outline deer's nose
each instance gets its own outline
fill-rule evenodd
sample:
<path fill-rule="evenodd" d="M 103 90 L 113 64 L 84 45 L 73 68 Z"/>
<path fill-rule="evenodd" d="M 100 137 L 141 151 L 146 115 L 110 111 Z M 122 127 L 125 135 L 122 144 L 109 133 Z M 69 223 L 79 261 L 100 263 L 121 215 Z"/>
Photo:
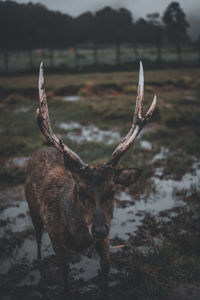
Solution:
<path fill-rule="evenodd" d="M 105 224 L 100 226 L 98 225 L 93 224 L 91 230 L 91 234 L 92 232 L 93 237 L 98 238 L 105 238 L 108 234 L 109 230 L 107 225 Z"/>

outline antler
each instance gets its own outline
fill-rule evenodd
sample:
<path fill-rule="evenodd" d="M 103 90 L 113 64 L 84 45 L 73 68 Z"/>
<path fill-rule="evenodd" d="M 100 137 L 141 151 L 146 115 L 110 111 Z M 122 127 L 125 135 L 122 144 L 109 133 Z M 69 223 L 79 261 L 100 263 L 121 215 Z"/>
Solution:
<path fill-rule="evenodd" d="M 132 125 L 130 130 L 123 140 L 121 142 L 117 147 L 112 154 L 110 159 L 103 165 L 103 167 L 112 166 L 114 167 L 122 156 L 133 143 L 139 133 L 151 117 L 156 106 L 156 95 L 155 95 L 152 103 L 149 109 L 144 117 L 142 117 L 142 110 L 144 91 L 144 80 L 143 67 L 141 62 L 140 61 L 139 81 L 138 88 L 138 92 L 136 102 L 135 111 L 134 113 Z"/>
<path fill-rule="evenodd" d="M 43 69 L 44 69 L 43 63 L 42 62 L 40 66 L 39 77 L 39 84 L 38 82 L 39 91 L 40 109 L 39 107 L 36 111 L 36 116 L 38 125 L 41 130 L 43 134 L 51 144 L 53 146 L 58 150 L 63 153 L 65 161 L 65 162 L 69 168 L 70 167 L 73 169 L 82 169 L 87 167 L 87 166 L 76 153 L 72 151 L 69 147 L 65 145 L 63 141 L 56 137 L 51 128 L 49 115 L 45 90 Z"/>

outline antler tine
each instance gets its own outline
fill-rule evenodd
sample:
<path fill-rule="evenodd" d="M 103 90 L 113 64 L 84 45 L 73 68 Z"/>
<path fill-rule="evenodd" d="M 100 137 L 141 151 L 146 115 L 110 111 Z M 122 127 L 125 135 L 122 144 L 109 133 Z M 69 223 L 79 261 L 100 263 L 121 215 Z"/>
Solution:
<path fill-rule="evenodd" d="M 136 102 L 136 104 L 134 116 L 134 121 L 136 120 L 137 116 L 140 118 L 142 117 L 142 109 L 144 93 L 144 75 L 142 62 L 140 61 L 139 77 L 138 90 Z"/>
<path fill-rule="evenodd" d="M 151 105 L 145 116 L 146 120 L 149 120 L 151 117 L 153 113 L 153 112 L 155 109 L 157 101 L 157 96 L 155 95 Z"/>
<path fill-rule="evenodd" d="M 120 143 L 117 147 L 112 154 L 110 159 L 103 165 L 103 167 L 112 166 L 114 167 L 122 156 L 133 143 L 139 133 L 151 117 L 156 106 L 157 97 L 155 95 L 152 103 L 145 116 L 146 117 L 142 117 L 143 95 L 144 97 L 144 80 L 143 67 L 141 61 L 140 63 L 139 80 L 138 87 L 138 91 L 136 100 L 136 104 L 134 114 L 132 125 L 130 130 L 123 140 Z"/>
<path fill-rule="evenodd" d="M 64 144 L 64 142 L 57 137 L 56 137 L 51 128 L 49 114 L 48 109 L 47 100 L 44 83 L 44 67 L 43 63 L 40 64 L 39 79 L 38 85 L 39 89 L 39 94 L 40 106 L 41 107 L 36 110 L 36 117 L 38 125 L 41 130 L 43 134 L 51 144 L 53 146 L 58 150 L 64 154 L 65 161 L 71 168 L 82 169 L 88 166 L 83 162 L 79 156 L 68 147 Z"/>

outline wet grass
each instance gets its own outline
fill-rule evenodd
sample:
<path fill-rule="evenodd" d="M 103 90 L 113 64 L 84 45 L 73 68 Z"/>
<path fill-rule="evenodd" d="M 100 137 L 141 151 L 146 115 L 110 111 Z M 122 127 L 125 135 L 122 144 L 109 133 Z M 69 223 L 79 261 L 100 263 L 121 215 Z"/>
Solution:
<path fill-rule="evenodd" d="M 200 247 L 199 232 L 200 228 L 199 217 L 199 192 L 196 189 L 186 196 L 186 191 L 182 192 L 182 197 L 185 198 L 186 206 L 173 209 L 169 211 L 162 212 L 162 217 L 159 219 L 146 214 L 142 224 L 134 237 L 130 237 L 129 242 L 129 247 L 121 257 L 122 261 L 120 262 L 124 267 L 118 292 L 119 298 L 124 294 L 124 299 L 130 299 L 131 296 L 137 299 L 172 299 L 174 291 L 182 284 L 193 284 L 193 287 L 199 284 L 200 278 Z M 176 215 L 172 216 L 170 215 L 176 212 Z M 162 236 L 162 240 L 157 238 Z M 122 262 L 124 258 L 124 265 Z"/>
<path fill-rule="evenodd" d="M 78 74 L 74 75 L 70 74 L 61 74 L 63 75 L 55 74 L 48 74 L 48 68 L 46 68 L 46 84 L 48 91 L 52 91 L 56 93 L 60 90 L 64 89 L 65 93 L 68 90 L 67 87 L 85 87 L 92 86 L 95 90 L 99 85 L 99 89 L 110 88 L 117 87 L 118 91 L 126 89 L 128 85 L 129 88 L 133 87 L 136 88 L 138 80 L 138 71 L 128 72 L 99 73 L 85 74 Z M 174 87 L 180 87 L 184 89 L 189 89 L 192 87 L 199 87 L 200 83 L 198 78 L 199 78 L 199 68 L 183 69 L 170 70 L 148 71 L 145 72 L 145 78 L 146 86 L 152 91 L 152 86 L 157 88 L 158 90 L 161 85 L 166 89 L 164 90 L 170 89 Z M 15 91 L 26 91 L 29 89 L 37 89 L 38 79 L 37 73 L 35 76 L 31 75 L 27 76 L 8 76 L 0 77 L 0 91 L 5 89 L 9 89 Z"/>
<path fill-rule="evenodd" d="M 199 155 L 200 138 L 199 137 L 200 129 L 199 116 L 200 110 L 198 94 L 198 90 L 185 89 L 167 90 L 168 84 L 157 89 L 158 99 L 158 106 L 151 121 L 159 125 L 158 130 L 151 132 L 144 133 L 144 139 L 148 140 L 152 142 L 153 148 L 150 152 L 143 151 L 137 142 L 135 146 L 134 152 L 130 151 L 125 155 L 121 162 L 122 166 L 129 166 L 133 163 L 137 167 L 143 167 L 142 161 L 150 160 L 155 153 L 160 151 L 161 145 L 170 149 L 175 155 L 170 154 L 165 164 L 165 174 L 175 173 L 179 179 L 185 170 L 190 170 L 192 159 L 187 155 Z M 84 125 L 94 124 L 101 129 L 105 130 L 117 127 L 123 137 L 128 131 L 132 117 L 135 95 L 119 93 L 114 96 L 103 96 L 91 95 L 78 102 L 67 102 L 49 97 L 49 109 L 53 128 L 57 132 L 62 132 L 58 125 L 63 121 L 70 122 L 79 122 Z M 35 110 L 38 104 L 30 97 L 11 93 L 3 100 L 0 112 L 0 135 L 1 143 L 0 156 L 4 158 L 23 155 L 28 156 L 35 150 L 46 144 L 45 140 L 42 136 L 37 127 L 35 120 Z M 76 151 L 89 163 L 96 163 L 101 162 L 109 158 L 114 146 L 107 146 L 102 144 L 88 143 L 81 145 L 77 145 L 65 140 L 72 148 Z M 132 75 L 129 73 L 122 73 L 120 79 L 118 73 L 108 74 L 95 74 L 93 78 L 98 84 L 103 86 L 105 78 L 111 83 L 119 82 L 122 87 L 126 79 Z M 160 75 L 160 82 L 168 80 L 170 72 L 156 71 L 146 73 L 147 81 L 153 75 L 153 80 L 157 80 Z M 70 84 L 72 79 L 79 84 L 90 76 L 88 75 L 71 75 L 66 79 Z M 7 86 L 14 86 L 20 89 L 19 78 L 11 78 L 7 80 Z M 144 112 L 149 105 L 152 99 L 153 93 L 148 91 L 145 95 Z M 51 85 L 60 83 L 60 77 L 51 75 L 49 80 L 47 75 L 47 82 Z M 181 81 L 182 75 L 182 71 L 173 70 L 170 79 L 174 74 L 177 76 L 174 80 Z M 20 107 L 29 106 L 31 109 L 26 112 L 20 112 Z M 34 86 L 34 81 L 31 76 L 25 79 L 31 81 Z M 195 82 L 188 80 L 188 88 Z M 197 70 L 190 72 L 190 76 L 196 74 Z M 135 72 L 130 80 L 134 80 Z M 152 175 L 151 170 L 147 174 Z M 64 75 L 61 80 L 65 80 Z M 156 90 L 153 86 L 151 90 Z"/>
<path fill-rule="evenodd" d="M 159 152 L 162 145 L 170 150 L 164 168 L 164 174 L 173 174 L 180 179 L 184 172 L 191 170 L 192 155 L 199 156 L 200 140 L 200 112 L 199 93 L 198 69 L 188 70 L 147 71 L 144 76 L 147 82 L 144 105 L 144 112 L 148 107 L 156 90 L 158 97 L 158 105 L 151 121 L 159 126 L 156 130 L 146 132 L 143 137 L 152 143 L 152 151 L 144 151 L 137 141 L 134 147 L 134 151 L 129 151 L 120 162 L 122 166 L 129 166 L 144 167 L 147 161 L 151 160 L 154 154 Z M 78 122 L 84 125 L 94 125 L 103 130 L 117 128 L 122 136 L 126 135 L 131 123 L 136 93 L 137 72 L 125 72 L 123 73 L 97 74 L 71 75 L 47 75 L 46 80 L 48 85 L 49 101 L 49 108 L 52 126 L 56 132 L 63 133 L 59 127 L 60 122 Z M 1 84 L 3 88 L 10 89 L 11 93 L 5 96 L 1 96 L 0 119 L 0 138 L 1 142 L 0 157 L 5 158 L 16 156 L 28 156 L 34 151 L 47 143 L 38 129 L 35 120 L 35 111 L 38 104 L 32 96 L 23 95 L 23 88 L 36 88 L 36 77 L 32 76 L 16 77 L 2 78 Z M 98 163 L 107 160 L 115 147 L 96 143 L 86 143 L 79 145 L 65 139 L 65 141 L 89 163 Z M 54 92 L 61 87 L 80 85 L 92 90 L 91 94 L 76 102 L 65 102 L 53 97 Z M 21 90 L 21 94 L 16 94 L 11 91 L 15 88 Z M 104 86 L 108 86 L 112 91 L 108 96 Z M 147 174 L 151 177 L 152 171 L 148 166 Z M 28 107 L 29 111 L 19 111 L 23 107 Z M 98 96 L 98 86 L 103 94 Z M 132 87 L 132 91 L 127 90 L 128 86 Z"/>
<path fill-rule="evenodd" d="M 189 192 L 184 190 L 175 196 L 184 200 L 185 206 L 166 212 L 157 219 L 147 214 L 134 238 L 130 237 L 127 247 L 112 256 L 113 263 L 121 270 L 117 285 L 111 290 L 111 299 L 130 299 L 134 297 L 138 300 L 149 299 L 170 299 L 170 292 L 174 287 L 182 283 L 189 283 L 196 284 L 200 282 L 200 243 L 199 236 L 200 228 L 199 217 L 200 213 L 199 204 L 199 191 L 194 189 Z M 118 167 L 134 167 L 143 169 L 143 174 L 137 184 L 132 187 L 130 193 L 136 197 L 143 193 L 150 194 L 154 189 L 151 179 L 154 173 L 155 168 L 163 168 L 162 177 L 167 178 L 172 178 L 180 181 L 185 173 L 192 172 L 193 162 L 199 159 L 200 139 L 200 87 L 198 79 L 200 73 L 198 69 L 193 70 L 153 71 L 146 72 L 147 85 L 145 91 L 144 112 L 152 100 L 155 89 L 158 96 L 158 105 L 151 122 L 155 125 L 152 130 L 146 131 L 141 138 L 152 143 L 152 149 L 142 149 L 139 137 L 132 148 L 123 156 Z M 123 137 L 130 128 L 136 95 L 136 84 L 138 73 L 117 73 L 88 75 L 49 75 L 46 80 L 49 88 L 49 109 L 53 128 L 56 133 L 65 133 L 58 125 L 62 122 L 78 122 L 84 125 L 94 125 L 103 130 L 116 128 Z M 29 77 L 2 78 L 1 84 L 4 88 L 11 89 L 11 93 L 1 97 L 0 118 L 0 161 L 1 165 L 0 174 L 0 183 L 11 185 L 24 182 L 24 172 L 22 168 L 6 164 L 9 158 L 28 156 L 35 150 L 48 144 L 36 125 L 35 112 L 38 103 L 34 97 L 25 93 L 13 93 L 14 89 L 36 88 L 36 76 L 27 76 Z M 66 144 L 81 156 L 84 161 L 97 165 L 107 160 L 117 145 L 106 145 L 102 143 L 86 142 L 80 145 L 65 138 Z M 65 102 L 53 95 L 67 85 L 80 86 L 76 93 L 83 95 L 81 100 L 76 102 Z M 162 147 L 169 150 L 162 159 L 151 162 L 153 157 L 160 152 Z M 19 111 L 24 107 L 31 108 L 26 111 Z M 93 84 L 87 84 L 92 79 Z M 158 237 L 162 237 L 160 242 Z"/>

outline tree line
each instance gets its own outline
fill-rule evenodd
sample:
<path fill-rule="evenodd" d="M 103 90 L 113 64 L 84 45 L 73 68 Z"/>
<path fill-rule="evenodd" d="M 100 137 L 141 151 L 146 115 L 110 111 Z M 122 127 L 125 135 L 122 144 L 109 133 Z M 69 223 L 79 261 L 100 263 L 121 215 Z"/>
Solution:
<path fill-rule="evenodd" d="M 93 49 L 94 64 L 98 65 L 98 49 L 106 44 L 110 44 L 115 45 L 116 60 L 116 64 L 120 64 L 121 48 L 121 44 L 128 44 L 137 52 L 138 45 L 155 45 L 157 50 L 157 63 L 161 63 L 162 47 L 166 44 L 173 45 L 176 49 L 179 62 L 181 61 L 182 46 L 190 41 L 187 31 L 189 24 L 186 19 L 186 16 L 178 2 L 172 2 L 166 9 L 162 17 L 157 13 L 148 14 L 146 19 L 141 18 L 135 22 L 130 11 L 124 8 L 116 9 L 110 7 L 106 7 L 93 13 L 91 12 L 86 12 L 76 17 L 71 16 L 60 12 L 48 10 L 46 7 L 38 3 L 19 4 L 13 1 L 0 1 L 0 50 L 3 54 L 4 59 L 5 71 L 8 67 L 8 55 L 9 51 L 18 50 L 27 50 L 29 54 L 30 67 L 32 63 L 32 49 L 49 49 L 53 57 L 53 51 L 56 49 L 66 49 L 73 46 L 78 64 L 78 55 L 77 50 L 80 45 L 86 44 L 90 44 Z"/>

